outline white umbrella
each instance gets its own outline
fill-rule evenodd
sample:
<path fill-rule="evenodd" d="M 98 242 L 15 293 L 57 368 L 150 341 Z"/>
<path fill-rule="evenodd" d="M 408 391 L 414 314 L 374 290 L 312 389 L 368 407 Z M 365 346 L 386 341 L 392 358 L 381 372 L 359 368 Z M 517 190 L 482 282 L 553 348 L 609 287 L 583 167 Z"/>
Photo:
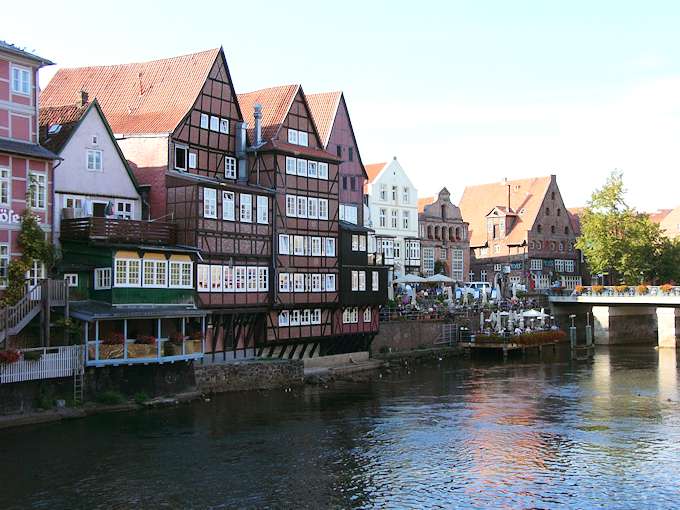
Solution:
<path fill-rule="evenodd" d="M 522 314 L 523 317 L 528 318 L 540 318 L 548 316 L 544 313 L 540 311 L 532 309 L 530 309 Z"/>
<path fill-rule="evenodd" d="M 399 277 L 394 280 L 395 283 L 422 283 L 427 281 L 423 278 L 417 275 L 408 274 Z"/>
<path fill-rule="evenodd" d="M 468 305 L 469 303 L 469 296 L 466 288 L 464 288 L 463 290 L 462 288 L 463 298 L 463 303 L 464 305 Z"/>
<path fill-rule="evenodd" d="M 452 282 L 456 281 L 449 277 L 442 274 L 436 274 L 434 275 L 429 277 L 424 280 L 431 283 L 454 283 Z"/>
<path fill-rule="evenodd" d="M 484 329 L 484 323 L 485 321 L 484 316 L 484 312 L 481 312 L 480 315 L 480 330 L 483 331 Z"/>

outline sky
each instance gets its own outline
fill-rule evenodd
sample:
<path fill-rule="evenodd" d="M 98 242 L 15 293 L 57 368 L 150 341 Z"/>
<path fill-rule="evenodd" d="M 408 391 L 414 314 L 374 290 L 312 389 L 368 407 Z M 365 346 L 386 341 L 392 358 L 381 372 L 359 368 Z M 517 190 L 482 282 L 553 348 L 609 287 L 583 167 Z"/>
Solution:
<path fill-rule="evenodd" d="M 43 88 L 58 68 L 134 62 L 163 58 L 223 46 L 237 93 L 286 83 L 301 83 L 305 92 L 344 90 L 363 163 L 382 162 L 396 156 L 423 197 L 434 194 L 445 185 L 457 201 L 466 185 L 533 176 L 555 174 L 567 206 L 581 206 L 614 168 L 623 171 L 628 203 L 643 210 L 680 206 L 680 31 L 680 2 L 638 1 L 533 1 L 521 0 L 415 1 L 241 1 L 148 2 L 120 0 L 103 5 L 80 1 L 33 1 L 29 13 L 20 1 L 3 5 L 2 38 L 58 63 L 40 72 Z"/>

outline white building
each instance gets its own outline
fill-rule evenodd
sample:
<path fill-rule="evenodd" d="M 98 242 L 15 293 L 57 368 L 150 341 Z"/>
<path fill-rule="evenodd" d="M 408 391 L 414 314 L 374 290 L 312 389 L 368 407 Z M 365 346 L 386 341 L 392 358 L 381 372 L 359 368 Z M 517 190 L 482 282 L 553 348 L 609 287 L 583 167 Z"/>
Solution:
<path fill-rule="evenodd" d="M 41 144 L 60 156 L 62 160 L 55 168 L 53 229 L 55 243 L 59 240 L 61 219 L 66 208 L 72 217 L 105 217 L 132 220 L 142 220 L 142 201 L 136 180 L 124 157 L 96 100 L 88 103 L 86 96 L 77 104 L 40 109 Z"/>
<path fill-rule="evenodd" d="M 410 273 L 418 273 L 420 269 L 420 246 L 418 226 L 417 190 L 395 157 L 391 162 L 366 165 L 368 178 L 365 190 L 368 196 L 368 226 L 374 229 L 378 238 L 382 238 L 383 248 L 389 259 L 390 239 L 393 243 L 394 265 L 394 277 Z"/>

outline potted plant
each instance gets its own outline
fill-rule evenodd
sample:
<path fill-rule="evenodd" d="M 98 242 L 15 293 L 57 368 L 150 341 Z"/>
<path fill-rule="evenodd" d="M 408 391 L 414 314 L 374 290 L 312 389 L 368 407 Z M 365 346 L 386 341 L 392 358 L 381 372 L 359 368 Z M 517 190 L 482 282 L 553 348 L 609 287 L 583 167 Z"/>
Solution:
<path fill-rule="evenodd" d="M 128 358 L 143 358 L 156 357 L 157 351 L 157 340 L 155 336 L 151 335 L 137 335 L 134 344 L 128 345 Z"/>
<path fill-rule="evenodd" d="M 164 344 L 164 356 L 174 356 L 182 354 L 182 345 L 186 337 L 177 331 L 170 334 L 169 339 Z"/>
<path fill-rule="evenodd" d="M 649 287 L 645 284 L 641 284 L 637 286 L 636 287 L 636 293 L 639 295 L 645 295 L 648 293 L 649 289 Z"/>
<path fill-rule="evenodd" d="M 591 288 L 592 293 L 595 294 L 599 295 L 600 294 L 604 291 L 604 286 L 600 285 L 593 285 Z"/>
<path fill-rule="evenodd" d="M 628 286 L 624 284 L 620 285 L 616 285 L 614 288 L 615 292 L 619 294 L 623 294 L 628 290 Z"/>
<path fill-rule="evenodd" d="M 124 357 L 124 350 L 125 338 L 122 332 L 113 332 L 103 340 L 100 341 L 99 348 L 99 359 L 119 359 Z M 95 347 L 90 347 L 88 350 L 90 359 L 96 359 Z"/>
<path fill-rule="evenodd" d="M 675 286 L 670 283 L 667 283 L 660 286 L 660 290 L 665 294 L 669 294 L 673 289 L 674 287 Z"/>
<path fill-rule="evenodd" d="M 200 331 L 195 331 L 189 335 L 189 339 L 185 343 L 185 354 L 199 353 L 203 352 L 203 333 Z"/>
<path fill-rule="evenodd" d="M 33 350 L 29 351 L 22 351 L 22 356 L 25 361 L 36 362 L 40 360 L 43 354 L 43 350 Z"/>
<path fill-rule="evenodd" d="M 584 286 L 582 285 L 576 285 L 574 289 L 575 294 L 580 295 L 582 294 L 584 290 Z"/>
<path fill-rule="evenodd" d="M 7 349 L 0 352 L 0 364 L 12 364 L 17 362 L 20 358 L 20 352 L 15 349 Z"/>

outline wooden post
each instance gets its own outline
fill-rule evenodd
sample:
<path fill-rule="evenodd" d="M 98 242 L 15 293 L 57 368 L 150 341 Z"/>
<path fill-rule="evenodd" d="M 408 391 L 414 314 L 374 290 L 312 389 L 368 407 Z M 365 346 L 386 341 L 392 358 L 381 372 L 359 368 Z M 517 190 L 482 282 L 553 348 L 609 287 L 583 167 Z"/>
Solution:
<path fill-rule="evenodd" d="M 96 361 L 98 362 L 100 358 L 100 354 L 99 329 L 99 321 L 95 319 L 95 343 Z"/>
<path fill-rule="evenodd" d="M 64 332 L 64 341 L 65 345 L 70 345 L 70 330 L 67 325 L 69 321 L 70 316 L 69 303 L 69 287 L 66 281 L 64 279 L 64 319 L 65 323 Z"/>

